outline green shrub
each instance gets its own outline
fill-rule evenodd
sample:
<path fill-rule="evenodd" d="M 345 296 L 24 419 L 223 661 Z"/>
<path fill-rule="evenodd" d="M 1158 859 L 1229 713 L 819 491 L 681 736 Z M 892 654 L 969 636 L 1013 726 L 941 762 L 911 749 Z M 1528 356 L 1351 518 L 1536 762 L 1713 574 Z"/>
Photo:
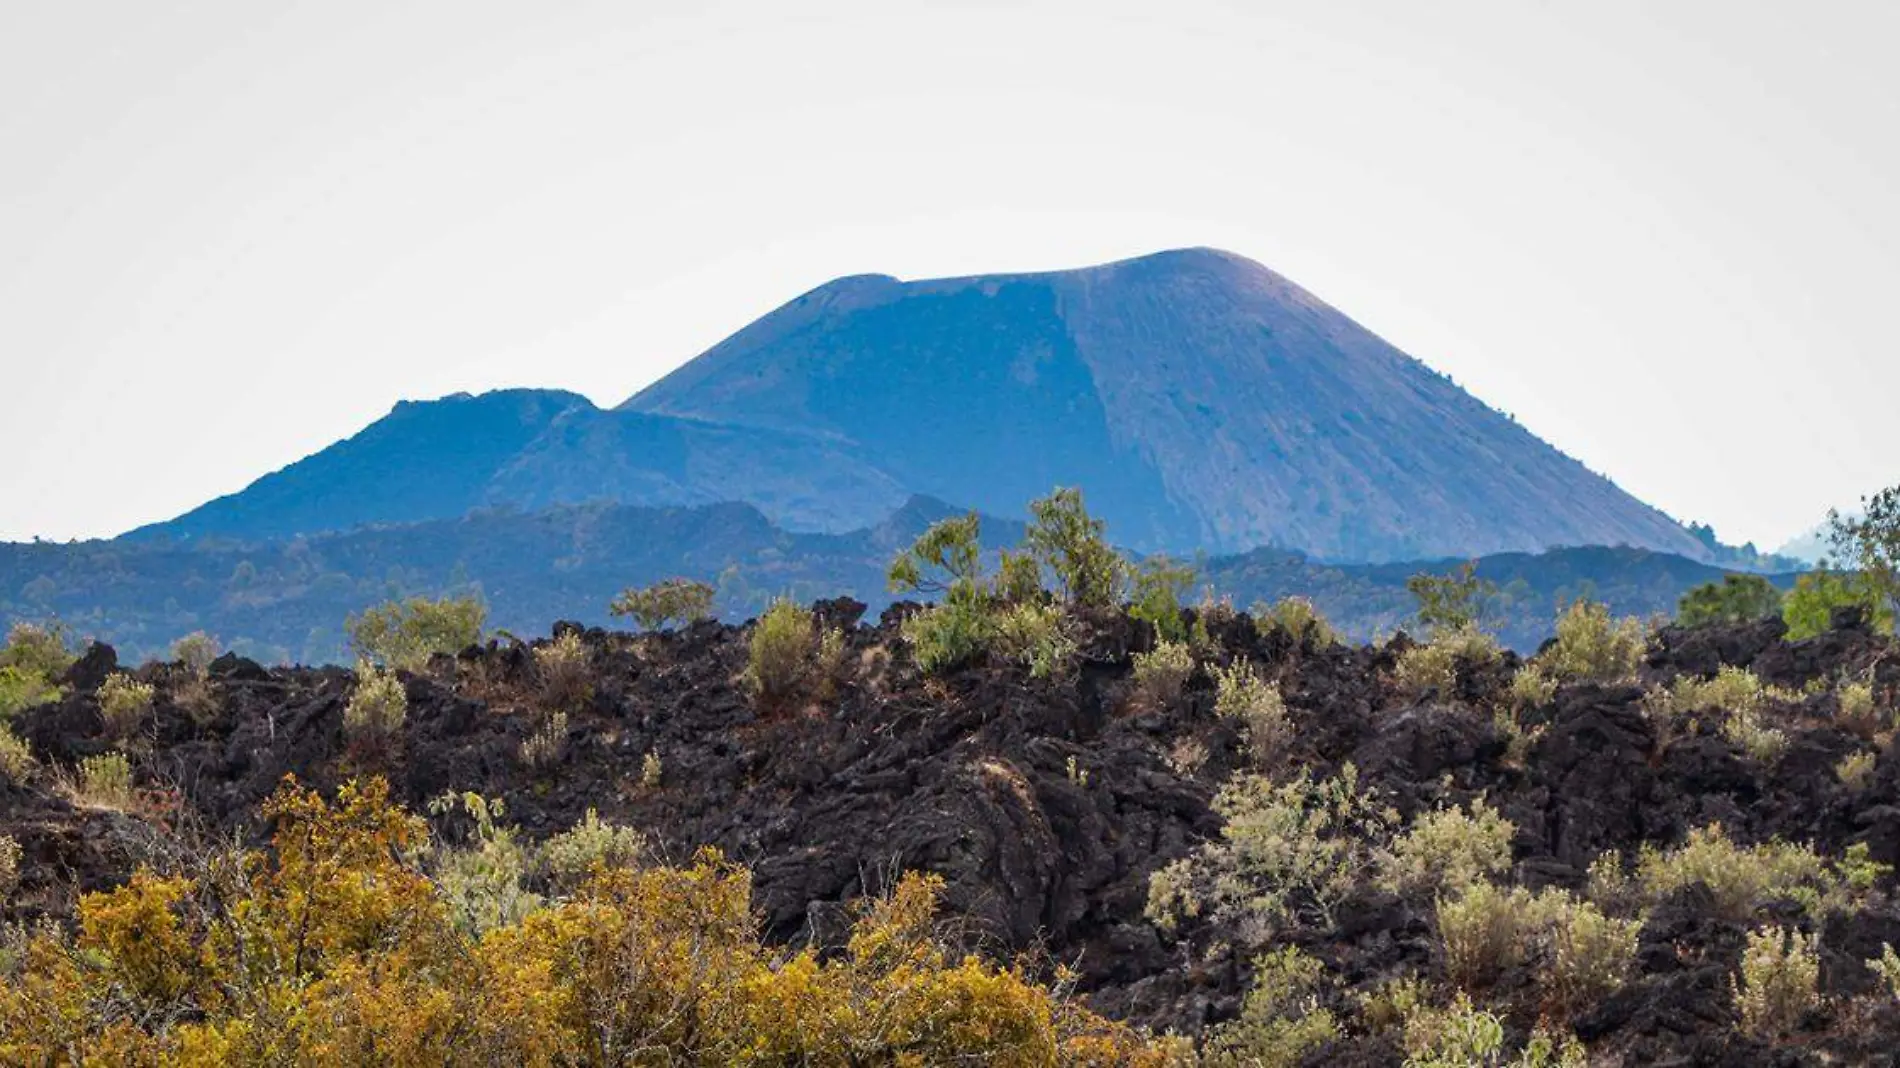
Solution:
<path fill-rule="evenodd" d="M 1540 708 L 1553 702 L 1560 682 L 1535 664 L 1528 664 L 1519 668 L 1513 675 L 1510 692 L 1512 706 L 1522 709 Z"/>
<path fill-rule="evenodd" d="M 1900 1002 L 1900 956 L 1891 944 L 1883 943 L 1881 957 L 1866 962 L 1868 969 L 1873 972 L 1882 983 L 1894 1001 Z"/>
<path fill-rule="evenodd" d="M 1160 640 L 1179 642 L 1188 640 L 1188 629 L 1183 618 L 1182 601 L 1193 585 L 1196 573 L 1193 567 L 1176 563 L 1164 555 L 1155 555 L 1144 560 L 1134 570 L 1134 586 L 1130 615 L 1153 626 Z"/>
<path fill-rule="evenodd" d="M 193 675 L 202 677 L 208 673 L 210 665 L 221 654 L 218 641 L 203 631 L 195 631 L 180 638 L 173 644 L 171 652 L 173 660 L 179 662 Z"/>
<path fill-rule="evenodd" d="M 1681 626 L 1692 628 L 1712 625 L 1749 623 L 1781 615 L 1782 594 L 1772 583 L 1758 575 L 1728 574 L 1718 582 L 1712 582 L 1693 588 L 1679 599 L 1676 622 Z"/>
<path fill-rule="evenodd" d="M 745 683 L 756 699 L 767 706 L 776 706 L 788 701 L 799 692 L 809 676 L 816 638 L 814 613 L 787 598 L 776 599 L 757 620 L 750 638 Z"/>
<path fill-rule="evenodd" d="M 1065 674 L 1077 652 L 1076 642 L 1068 633 L 1066 615 L 1060 607 L 1032 601 L 1010 604 L 995 616 L 993 645 L 1001 656 L 1024 663 L 1033 678 L 1048 678 Z"/>
<path fill-rule="evenodd" d="M 557 710 L 547 715 L 522 743 L 519 748 L 519 756 L 524 765 L 534 769 L 540 769 L 552 766 L 560 760 L 566 743 L 568 728 L 568 718 L 566 712 Z"/>
<path fill-rule="evenodd" d="M 1497 661 L 1502 653 L 1494 637 L 1471 627 L 1439 629 L 1428 642 L 1411 647 L 1401 654 L 1393 670 L 1393 680 L 1400 690 L 1416 696 L 1435 691 L 1445 698 L 1453 695 L 1461 668 L 1486 666 Z"/>
<path fill-rule="evenodd" d="M 1551 1003 L 1566 1016 L 1598 1004 L 1625 983 L 1635 958 L 1643 921 L 1610 918 L 1592 903 L 1566 900 L 1562 908 L 1555 909 L 1550 933 L 1549 964 L 1542 980 Z"/>
<path fill-rule="evenodd" d="M 539 866 L 555 892 L 562 895 L 571 894 L 592 876 L 605 870 L 636 867 L 648 849 L 645 839 L 633 829 L 601 821 L 596 810 L 590 808 L 583 819 L 570 829 L 550 837 L 541 848 Z"/>
<path fill-rule="evenodd" d="M 0 648 L 0 669 L 13 668 L 23 674 L 51 682 L 61 677 L 78 657 L 69 647 L 64 631 L 59 628 L 23 622 L 15 624 L 10 628 L 5 646 Z"/>
<path fill-rule="evenodd" d="M 83 759 L 80 764 L 77 786 L 78 799 L 83 803 L 96 807 L 123 811 L 131 808 L 135 800 L 132 771 L 128 760 L 122 753 L 111 752 Z"/>
<path fill-rule="evenodd" d="M 1442 894 L 1461 890 L 1507 871 L 1511 862 L 1511 844 L 1516 827 L 1479 799 L 1464 811 L 1452 806 L 1419 815 L 1405 834 L 1398 836 L 1380 858 L 1381 882 L 1393 892 Z"/>
<path fill-rule="evenodd" d="M 580 634 L 570 629 L 550 641 L 535 648 L 533 654 L 543 704 L 550 709 L 572 709 L 583 705 L 592 695 L 591 653 Z"/>
<path fill-rule="evenodd" d="M 1876 587 L 1863 575 L 1822 569 L 1805 573 L 1797 578 L 1794 588 L 1784 598 L 1782 615 L 1787 628 L 1786 639 L 1792 641 L 1811 638 L 1830 630 L 1834 609 L 1851 606 L 1861 606 L 1876 630 L 1888 634 L 1893 633 L 1894 614 L 1891 605 Z"/>
<path fill-rule="evenodd" d="M 1864 788 L 1870 779 L 1876 767 L 1877 758 L 1874 753 L 1863 750 L 1848 755 L 1836 763 L 1834 769 L 1837 778 L 1851 790 L 1858 791 Z"/>
<path fill-rule="evenodd" d="M 1639 854 L 1635 877 L 1640 891 L 1653 903 L 1685 887 L 1700 884 L 1709 889 L 1715 910 L 1730 920 L 1743 920 L 1763 906 L 1782 900 L 1796 901 L 1815 915 L 1842 907 L 1851 899 L 1852 889 L 1839 867 L 1830 864 L 1806 846 L 1774 841 L 1750 847 L 1737 846 L 1717 823 L 1690 831 L 1684 844 L 1666 852 L 1645 844 Z"/>
<path fill-rule="evenodd" d="M 1738 976 L 1731 978 L 1731 993 L 1742 1028 L 1764 1038 L 1785 1034 L 1797 1026 L 1802 1016 L 1818 1003 L 1819 960 L 1816 936 L 1777 926 L 1764 926 L 1748 934 Z"/>
<path fill-rule="evenodd" d="M 358 661 L 356 669 L 357 683 L 344 710 L 343 725 L 345 737 L 354 745 L 369 748 L 378 748 L 396 736 L 406 719 L 407 697 L 405 686 L 393 671 L 381 670 L 367 660 Z"/>
<path fill-rule="evenodd" d="M 4 907 L 18 887 L 20 876 L 21 848 L 17 840 L 7 835 L 0 835 L 0 907 Z"/>
<path fill-rule="evenodd" d="M 1264 638 L 1275 633 L 1284 634 L 1296 645 L 1310 641 L 1315 648 L 1322 648 L 1339 642 L 1339 635 L 1310 599 L 1291 595 L 1271 605 L 1261 603 L 1254 606 L 1251 611 L 1257 633 Z"/>
<path fill-rule="evenodd" d="M 458 928 L 477 936 L 498 928 L 514 925 L 543 905 L 542 899 L 524 888 L 528 869 L 528 852 L 513 829 L 499 824 L 506 812 L 502 799 L 488 799 L 474 793 L 449 793 L 430 801 L 429 811 L 437 816 L 464 814 L 474 827 L 466 843 L 459 846 L 437 845 L 433 865 L 436 886 Z"/>
<path fill-rule="evenodd" d="M 0 775 L 15 785 L 23 785 L 31 779 L 37 766 L 26 743 L 9 728 L 0 725 Z"/>
<path fill-rule="evenodd" d="M 0 722 L 9 719 L 20 711 L 57 700 L 60 695 L 60 688 L 40 675 L 12 667 L 0 667 Z"/>
<path fill-rule="evenodd" d="M 1647 644 L 1644 624 L 1635 618 L 1613 620 L 1606 605 L 1581 600 L 1571 604 L 1557 620 L 1555 644 L 1537 657 L 1544 672 L 1560 680 L 1611 683 L 1634 678 L 1642 666 Z"/>
<path fill-rule="evenodd" d="M 454 654 L 480 641 L 487 608 L 477 596 L 462 597 L 444 597 L 438 600 L 419 597 L 402 602 L 387 602 L 346 620 L 350 643 L 359 656 L 392 668 L 419 672 L 434 654 Z"/>
<path fill-rule="evenodd" d="M 1871 739 L 1882 732 L 1893 729 L 1894 719 L 1892 711 L 1879 707 L 1871 680 L 1845 682 L 1836 693 L 1837 709 L 1834 720 L 1841 728 L 1866 739 Z"/>
<path fill-rule="evenodd" d="M 1321 962 L 1290 946 L 1256 959 L 1254 977 L 1238 1018 L 1215 1027 L 1209 1034 L 1199 1063 L 1210 1068 L 1295 1068 L 1313 1048 L 1338 1039 L 1340 1031 L 1332 1012 L 1319 1007 L 1313 994 L 1325 970 Z"/>
<path fill-rule="evenodd" d="M 1234 776 L 1216 797 L 1213 807 L 1223 820 L 1220 839 L 1157 871 L 1150 882 L 1147 916 L 1166 932 L 1183 919 L 1205 915 L 1234 924 L 1249 944 L 1261 944 L 1290 919 L 1315 919 L 1331 927 L 1339 905 L 1355 887 L 1371 857 L 1371 849 L 1386 837 L 1391 817 L 1358 787 L 1356 769 L 1347 764 L 1336 778 L 1315 781 L 1306 773 L 1282 785 L 1252 773 Z"/>
<path fill-rule="evenodd" d="M 659 630 L 670 623 L 683 626 L 712 616 L 715 589 L 708 584 L 683 578 L 671 578 L 643 588 L 625 590 L 615 597 L 609 605 L 609 613 L 617 617 L 630 617 L 641 630 Z"/>
<path fill-rule="evenodd" d="M 1039 564 L 1055 576 L 1063 596 L 1075 604 L 1108 609 L 1119 602 L 1126 572 L 1126 561 L 1108 544 L 1104 536 L 1105 524 L 1087 512 L 1080 489 L 1059 487 L 1048 496 L 1031 502 L 1029 509 L 1032 518 L 1025 535 L 1024 546 Z"/>
<path fill-rule="evenodd" d="M 139 681 L 124 673 L 112 673 L 95 693 L 108 734 L 116 738 L 127 738 L 135 733 L 142 719 L 152 710 L 156 689 L 150 684 Z"/>
<path fill-rule="evenodd" d="M 1186 643 L 1162 641 L 1149 653 L 1136 653 L 1132 659 L 1132 671 L 1138 700 L 1145 707 L 1158 710 L 1169 707 L 1178 700 L 1195 667 L 1193 656 Z"/>
<path fill-rule="evenodd" d="M 656 751 L 649 751 L 643 756 L 640 778 L 640 783 L 642 787 L 649 790 L 656 789 L 662 784 L 664 772 L 662 760 Z"/>
<path fill-rule="evenodd" d="M 983 604 L 967 599 L 953 599 L 918 612 L 904 621 L 901 631 L 922 671 L 933 674 L 969 663 L 984 654 L 996 636 L 997 621 Z"/>
<path fill-rule="evenodd" d="M 1489 984 L 1503 971 L 1521 962 L 1529 947 L 1537 898 L 1522 888 L 1504 889 L 1484 880 L 1469 883 L 1454 895 L 1439 897 L 1436 906 L 1436 919 L 1446 975 L 1455 985 L 1470 992 Z"/>
<path fill-rule="evenodd" d="M 1217 692 L 1215 708 L 1217 714 L 1240 723 L 1257 763 L 1268 767 L 1277 762 L 1292 739 L 1292 728 L 1285 704 L 1278 686 L 1261 680 L 1245 657 L 1240 657 L 1216 674 Z"/>
<path fill-rule="evenodd" d="M 1440 1010 L 1420 1000 L 1412 1004 L 1405 1023 L 1406 1068 L 1587 1068 L 1588 1053 L 1573 1035 L 1555 1036 L 1539 1028 L 1516 1058 L 1506 1060 L 1504 1023 L 1497 1015 L 1476 1008 L 1466 994 L 1459 993 L 1449 1007 Z"/>

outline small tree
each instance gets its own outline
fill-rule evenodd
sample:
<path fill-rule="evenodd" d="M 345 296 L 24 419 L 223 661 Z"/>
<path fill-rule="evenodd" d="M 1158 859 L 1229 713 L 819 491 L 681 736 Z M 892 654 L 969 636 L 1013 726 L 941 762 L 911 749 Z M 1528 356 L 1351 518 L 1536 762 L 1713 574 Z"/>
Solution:
<path fill-rule="evenodd" d="M 1678 604 L 1677 624 L 1691 628 L 1719 624 L 1735 624 L 1752 622 L 1781 614 L 1782 593 L 1766 579 L 1758 575 L 1728 574 L 1719 581 L 1698 586 L 1683 595 Z"/>
<path fill-rule="evenodd" d="M 671 578 L 644 588 L 625 590 L 610 603 L 609 610 L 613 616 L 631 617 L 642 630 L 658 630 L 671 623 L 683 626 L 712 616 L 716 590 L 708 584 L 683 578 Z"/>
<path fill-rule="evenodd" d="M 391 601 L 349 618 L 345 625 L 352 645 L 359 655 L 393 668 L 420 670 L 435 653 L 452 654 L 480 641 L 487 608 L 477 596 L 432 599 L 418 597 L 402 602 Z"/>
<path fill-rule="evenodd" d="M 1134 591 L 1130 613 L 1134 618 L 1151 623 L 1162 640 L 1178 642 L 1187 639 L 1187 628 L 1182 618 L 1181 601 L 1192 588 L 1196 577 L 1195 569 L 1189 565 L 1177 563 L 1165 555 L 1156 555 L 1143 560 L 1134 572 Z"/>
<path fill-rule="evenodd" d="M 1055 575 L 1064 596 L 1074 604 L 1102 608 L 1113 607 L 1120 599 L 1127 563 L 1104 539 L 1105 523 L 1088 514 L 1079 488 L 1057 488 L 1048 496 L 1030 503 L 1032 521 L 1026 532 L 1024 545 L 1035 559 Z"/>
<path fill-rule="evenodd" d="M 1446 575 L 1416 574 L 1407 580 L 1407 588 L 1418 601 L 1417 619 L 1421 626 L 1432 632 L 1475 628 L 1481 623 L 1488 603 L 1498 593 L 1495 583 L 1476 575 L 1477 561 L 1470 561 Z"/>
<path fill-rule="evenodd" d="M 1832 554 L 1839 565 L 1857 569 L 1866 587 L 1878 600 L 1887 618 L 1891 619 L 1900 602 L 1900 486 L 1893 486 L 1863 500 L 1862 515 L 1856 519 L 1834 512 L 1829 515 L 1829 538 Z"/>
<path fill-rule="evenodd" d="M 980 518 L 974 511 L 964 516 L 946 519 L 933 524 L 891 562 L 887 577 L 890 589 L 897 593 L 945 594 L 948 600 L 976 600 L 984 590 L 981 566 Z"/>
<path fill-rule="evenodd" d="M 0 648 L 0 669 L 14 669 L 24 675 L 33 676 L 49 682 L 60 677 L 77 658 L 69 646 L 65 632 L 59 626 L 46 626 L 30 623 L 16 623 L 10 628 L 5 646 Z"/>

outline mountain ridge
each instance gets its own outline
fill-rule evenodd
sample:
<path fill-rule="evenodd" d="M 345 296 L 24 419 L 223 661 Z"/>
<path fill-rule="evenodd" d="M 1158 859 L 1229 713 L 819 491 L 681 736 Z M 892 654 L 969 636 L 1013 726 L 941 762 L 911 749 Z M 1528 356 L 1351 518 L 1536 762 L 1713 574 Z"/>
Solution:
<path fill-rule="evenodd" d="M 1075 269 L 904 281 L 870 273 L 835 279 L 791 299 L 612 409 L 564 391 L 517 390 L 398 405 L 384 420 L 243 490 L 128 537 L 292 537 L 368 525 L 444 519 L 481 507 L 539 508 L 602 501 L 642 506 L 690 506 L 738 499 L 792 530 L 839 533 L 873 523 L 914 493 L 953 501 L 993 515 L 1015 515 L 1054 485 L 1079 485 L 1128 546 L 1141 550 L 1236 552 L 1267 545 L 1330 559 L 1369 562 L 1546 549 L 1561 545 L 1625 544 L 1706 559 L 1707 549 L 1682 528 L 1279 274 L 1235 253 L 1192 247 Z"/>

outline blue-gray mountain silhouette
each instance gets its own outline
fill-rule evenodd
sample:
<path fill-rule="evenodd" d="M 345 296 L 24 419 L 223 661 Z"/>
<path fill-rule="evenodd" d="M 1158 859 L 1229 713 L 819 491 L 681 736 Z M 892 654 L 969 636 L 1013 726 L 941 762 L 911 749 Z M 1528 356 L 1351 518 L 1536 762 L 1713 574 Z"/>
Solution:
<path fill-rule="evenodd" d="M 358 436 L 148 533 L 271 537 L 460 515 L 481 507 L 537 508 L 599 500 L 658 507 L 745 501 L 788 529 L 839 532 L 873 524 L 915 492 L 1007 517 L 1055 485 L 1080 485 L 1117 542 L 1139 549 L 1226 552 L 1274 545 L 1334 560 L 1382 561 L 1540 549 L 1558 545 L 1629 545 L 1702 557 L 1704 548 L 1682 528 L 1287 280 L 1241 256 L 1195 248 L 1078 270 L 907 282 L 877 275 L 842 278 L 794 299 L 610 411 L 568 393 L 522 391 L 404 406 Z"/>

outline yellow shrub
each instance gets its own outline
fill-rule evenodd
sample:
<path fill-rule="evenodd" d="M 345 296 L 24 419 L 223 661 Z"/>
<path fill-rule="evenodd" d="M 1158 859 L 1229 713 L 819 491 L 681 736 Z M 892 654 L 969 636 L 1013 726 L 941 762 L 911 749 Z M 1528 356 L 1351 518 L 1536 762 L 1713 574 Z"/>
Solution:
<path fill-rule="evenodd" d="M 1472 625 L 1438 631 L 1429 642 L 1409 648 L 1400 657 L 1393 670 L 1394 683 L 1403 691 L 1417 696 L 1435 690 L 1444 698 L 1451 697 L 1461 668 L 1488 666 L 1500 657 L 1500 649 L 1495 638 Z"/>
<path fill-rule="evenodd" d="M 1606 605 L 1580 600 L 1571 604 L 1557 620 L 1555 643 L 1538 657 L 1539 665 L 1552 677 L 1573 681 L 1617 682 L 1634 678 L 1642 664 L 1648 641 L 1643 623 L 1635 618 L 1613 619 Z"/>
<path fill-rule="evenodd" d="M 1131 660 L 1137 697 L 1144 706 L 1151 709 L 1165 709 L 1178 700 L 1185 684 L 1194 671 L 1195 663 L 1191 650 L 1185 642 L 1173 642 L 1165 640 L 1158 641 L 1153 651 L 1135 654 Z"/>
<path fill-rule="evenodd" d="M 113 673 L 106 678 L 96 694 L 108 734 L 116 738 L 126 738 L 135 733 L 141 720 L 151 710 L 155 695 L 154 687 L 123 673 Z"/>
<path fill-rule="evenodd" d="M 1817 937 L 1781 927 L 1762 927 L 1748 934 L 1738 977 L 1731 977 L 1732 996 L 1743 1028 L 1759 1035 L 1772 1036 L 1792 1030 L 1806 1012 L 1816 1004 L 1819 969 Z"/>
<path fill-rule="evenodd" d="M 1479 799 L 1465 811 L 1450 807 L 1419 815 L 1405 834 L 1398 837 L 1381 857 L 1381 881 L 1396 893 L 1425 892 L 1434 894 L 1460 890 L 1506 871 L 1511 863 L 1511 841 L 1516 827 Z"/>

